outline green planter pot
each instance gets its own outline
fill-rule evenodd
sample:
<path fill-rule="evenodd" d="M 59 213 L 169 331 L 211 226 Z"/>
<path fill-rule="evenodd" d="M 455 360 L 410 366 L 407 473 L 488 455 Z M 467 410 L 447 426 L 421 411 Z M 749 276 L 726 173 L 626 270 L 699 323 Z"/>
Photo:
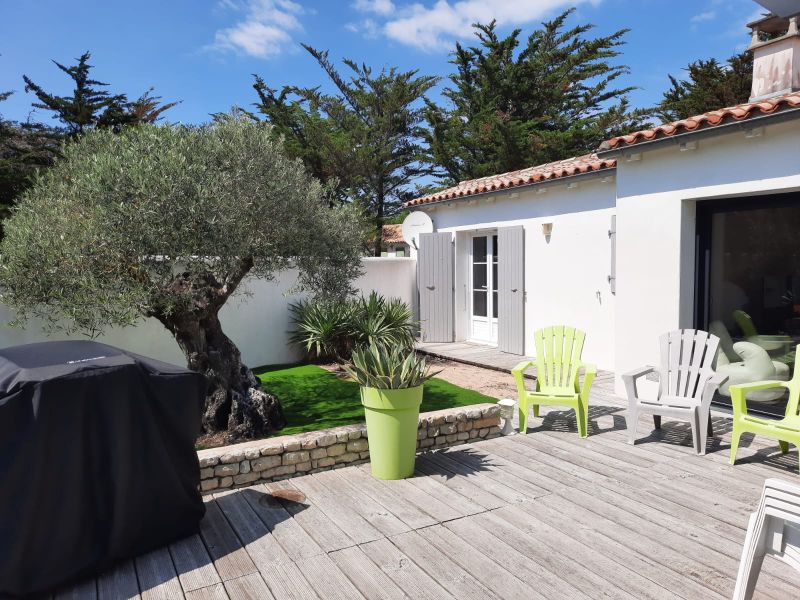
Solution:
<path fill-rule="evenodd" d="M 423 394 L 423 385 L 412 388 L 391 390 L 366 387 L 361 387 L 361 400 L 365 410 L 372 475 L 379 479 L 388 480 L 405 479 L 413 474 L 415 461 L 419 412 Z"/>

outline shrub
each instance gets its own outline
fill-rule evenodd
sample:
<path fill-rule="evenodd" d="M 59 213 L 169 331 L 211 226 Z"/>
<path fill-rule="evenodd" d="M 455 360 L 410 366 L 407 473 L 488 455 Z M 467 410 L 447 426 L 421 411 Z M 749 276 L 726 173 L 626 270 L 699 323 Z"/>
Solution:
<path fill-rule="evenodd" d="M 322 299 L 302 301 L 291 306 L 294 329 L 291 336 L 292 342 L 301 346 L 308 357 L 313 360 L 346 360 L 357 347 L 374 344 L 408 349 L 413 345 L 416 326 L 409 306 L 397 298 L 387 298 L 373 291 L 369 296 L 342 302 L 333 302 Z"/>
<path fill-rule="evenodd" d="M 382 389 L 402 389 L 416 387 L 421 385 L 436 374 L 430 372 L 425 358 L 421 358 L 412 350 L 406 347 L 396 346 L 389 346 L 382 344 L 372 344 L 353 349 L 351 362 L 342 365 L 344 369 L 360 386 Z"/>

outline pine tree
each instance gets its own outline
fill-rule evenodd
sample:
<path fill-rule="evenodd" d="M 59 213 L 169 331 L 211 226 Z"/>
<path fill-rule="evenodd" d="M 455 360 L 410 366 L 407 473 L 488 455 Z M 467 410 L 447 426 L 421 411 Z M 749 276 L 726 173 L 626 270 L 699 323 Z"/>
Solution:
<path fill-rule="evenodd" d="M 628 72 L 627 66 L 613 64 L 627 30 L 620 30 L 608 36 L 590 38 L 584 35 L 594 27 L 587 24 L 566 29 L 566 22 L 573 10 L 568 10 L 531 33 L 521 48 L 519 28 L 503 39 L 497 35 L 495 22 L 473 25 L 479 45 L 467 47 L 457 43 L 451 62 L 457 68 L 443 94 L 449 105 L 442 107 L 429 101 L 426 112 L 429 128 L 427 139 L 431 160 L 446 183 L 485 176 L 570 157 L 592 151 L 605 139 L 646 124 L 647 111 L 631 111 L 626 97 L 633 87 L 615 87 L 617 78 Z"/>
<path fill-rule="evenodd" d="M 180 104 L 180 101 L 168 102 L 162 102 L 162 96 L 153 95 L 154 89 L 155 88 L 151 87 L 137 99 L 130 104 L 129 111 L 134 118 L 134 123 L 147 123 L 152 124 L 162 120 L 164 112 Z"/>
<path fill-rule="evenodd" d="M 270 88 L 257 76 L 254 86 L 260 98 L 256 107 L 284 138 L 287 151 L 302 160 L 312 174 L 332 187 L 340 201 L 358 203 L 369 216 L 374 230 L 373 252 L 379 256 L 382 243 L 382 227 L 386 219 L 398 213 L 402 202 L 414 195 L 416 180 L 430 171 L 422 144 L 425 94 L 438 82 L 436 77 L 418 75 L 417 70 L 401 71 L 395 68 L 383 69 L 376 73 L 368 66 L 346 59 L 342 62 L 349 68 L 349 77 L 342 75 L 328 58 L 328 53 L 304 45 L 336 88 L 336 93 L 328 94 L 317 88 L 284 87 L 279 91 Z"/>
<path fill-rule="evenodd" d="M 726 59 L 726 64 L 720 64 L 716 59 L 700 60 L 690 63 L 687 67 L 688 79 L 680 80 L 670 74 L 671 87 L 664 96 L 658 107 L 658 114 L 665 123 L 686 118 L 748 101 L 750 94 L 752 82 L 753 60 L 752 53 L 746 51 Z"/>
<path fill-rule="evenodd" d="M 88 50 L 77 59 L 77 65 L 69 66 L 53 61 L 56 66 L 74 81 L 74 89 L 71 96 L 58 96 L 47 92 L 24 74 L 25 92 L 34 92 L 39 102 L 32 103 L 34 107 L 52 111 L 54 115 L 64 126 L 68 135 L 73 136 L 81 133 L 88 127 L 110 127 L 115 128 L 136 122 L 136 118 L 130 111 L 130 105 L 125 94 L 113 94 L 101 88 L 109 84 L 89 78 L 92 67 L 88 62 L 91 56 Z"/>

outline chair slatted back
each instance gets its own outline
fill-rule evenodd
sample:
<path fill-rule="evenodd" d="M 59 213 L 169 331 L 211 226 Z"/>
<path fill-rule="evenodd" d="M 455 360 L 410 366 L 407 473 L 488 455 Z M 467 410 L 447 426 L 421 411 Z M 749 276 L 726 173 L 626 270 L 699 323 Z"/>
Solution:
<path fill-rule="evenodd" d="M 714 374 L 712 366 L 719 346 L 719 338 L 705 331 L 690 329 L 682 329 L 663 334 L 660 338 L 661 354 L 660 377 L 660 395 L 700 399 L 706 383 Z"/>
<path fill-rule="evenodd" d="M 534 332 L 536 354 L 537 378 L 540 389 L 549 388 L 563 388 L 574 385 L 577 380 L 578 371 L 582 363 L 581 358 L 585 337 L 585 332 L 569 326 L 559 325 L 542 328 Z"/>
<path fill-rule="evenodd" d="M 789 397 L 785 414 L 785 416 L 798 416 L 800 408 L 800 345 L 797 345 L 795 353 L 795 360 L 793 378 L 785 384 L 789 391 Z"/>

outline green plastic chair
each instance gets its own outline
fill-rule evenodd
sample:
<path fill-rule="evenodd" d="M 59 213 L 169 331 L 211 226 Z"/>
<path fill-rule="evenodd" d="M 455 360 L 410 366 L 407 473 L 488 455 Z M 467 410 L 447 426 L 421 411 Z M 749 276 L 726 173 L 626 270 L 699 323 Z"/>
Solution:
<path fill-rule="evenodd" d="M 730 386 L 731 397 L 733 408 L 733 427 L 730 458 L 730 464 L 735 464 L 737 450 L 741 435 L 746 432 L 764 436 L 777 440 L 783 454 L 787 453 L 791 443 L 800 449 L 800 417 L 798 413 L 800 402 L 800 352 L 796 352 L 795 365 L 793 378 L 789 381 L 764 381 L 734 385 Z M 746 399 L 746 393 L 762 390 L 771 389 L 781 387 L 789 389 L 789 397 L 784 418 L 780 420 L 765 419 L 749 415 L 747 410 Z"/>
<path fill-rule="evenodd" d="M 596 366 L 581 361 L 581 356 L 586 333 L 572 327 L 560 325 L 541 329 L 534 332 L 536 355 L 536 360 L 520 362 L 512 371 L 517 384 L 519 403 L 519 425 L 520 433 L 526 433 L 529 409 L 533 407 L 533 415 L 538 418 L 540 405 L 555 405 L 569 407 L 575 409 L 578 431 L 581 437 L 588 436 L 588 407 L 590 386 L 596 374 Z M 528 391 L 525 386 L 524 372 L 535 364 L 537 370 L 535 391 Z M 585 372 L 583 386 L 580 384 L 579 371 L 582 367 Z"/>

